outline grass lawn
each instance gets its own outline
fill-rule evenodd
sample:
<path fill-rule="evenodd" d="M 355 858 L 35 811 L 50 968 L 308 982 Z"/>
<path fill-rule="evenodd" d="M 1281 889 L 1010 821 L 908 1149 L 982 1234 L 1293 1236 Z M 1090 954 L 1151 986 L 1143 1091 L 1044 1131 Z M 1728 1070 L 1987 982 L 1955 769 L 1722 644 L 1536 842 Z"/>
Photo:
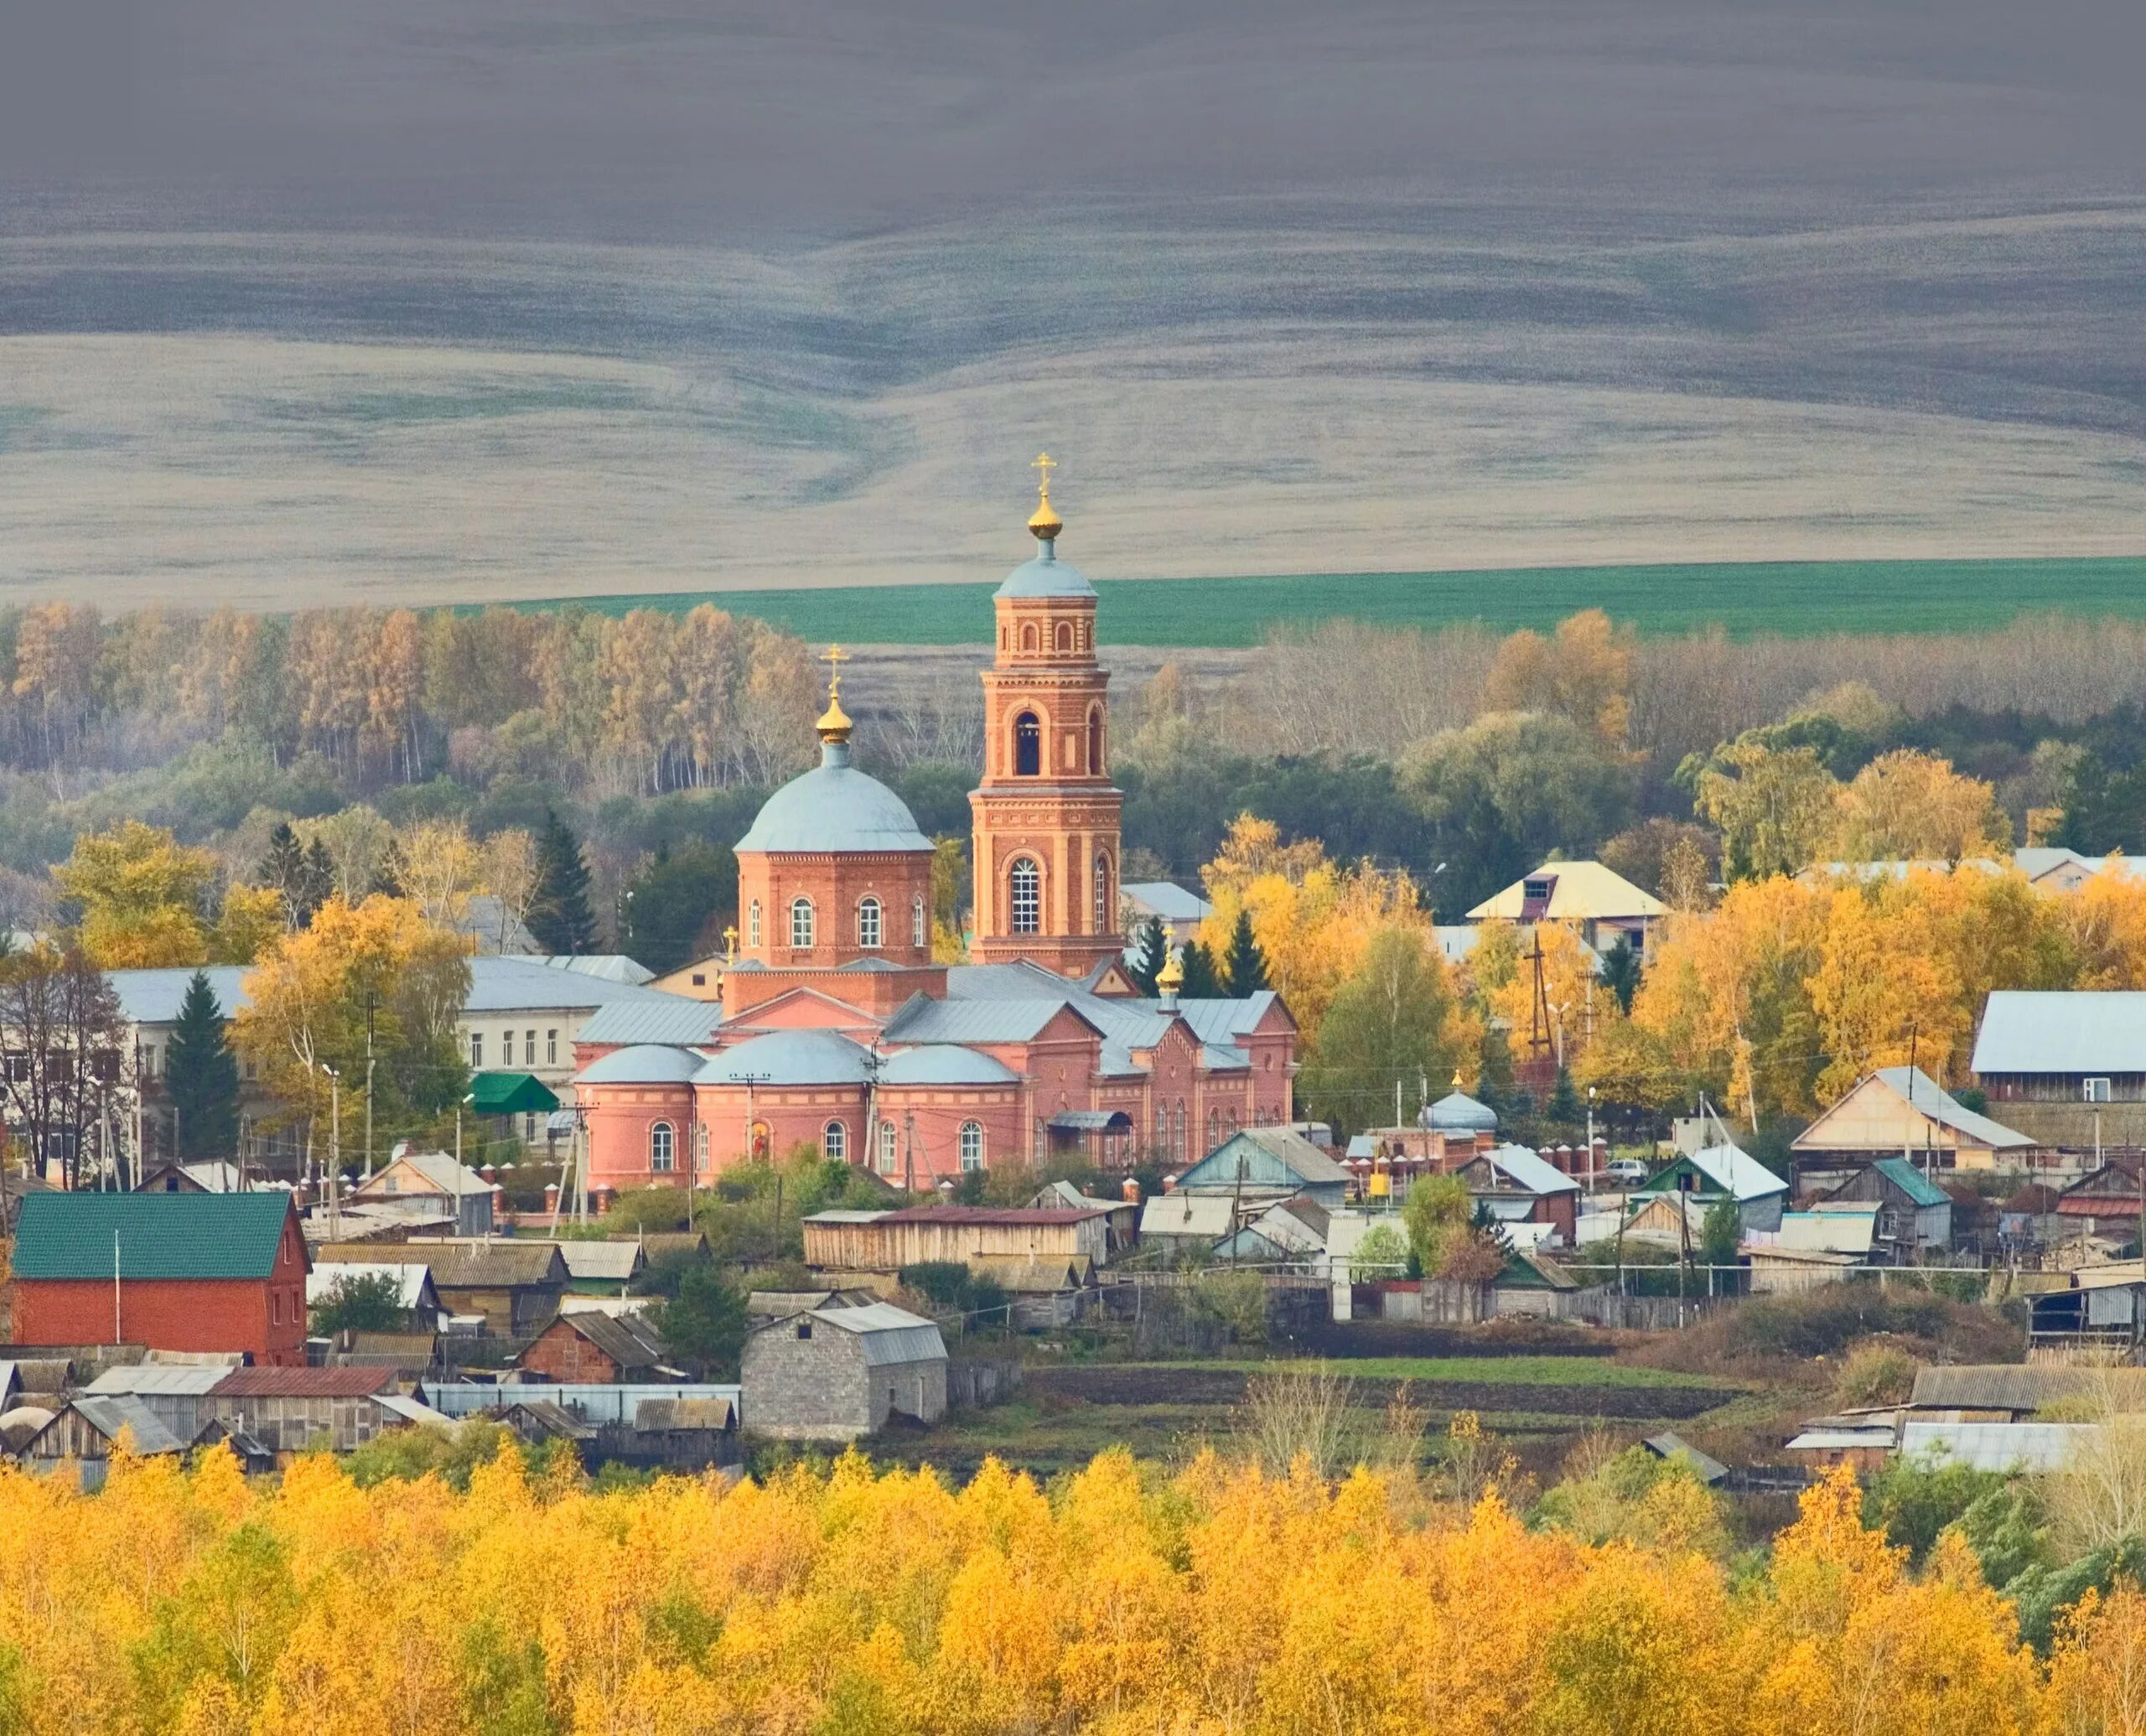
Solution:
<path fill-rule="evenodd" d="M 1545 1355 L 1494 1358 L 1351 1358 L 1314 1365 L 1334 1374 L 1372 1379 L 1487 1385 L 1589 1386 L 1625 1389 L 1662 1388 L 1736 1391 L 1736 1382 L 1708 1376 L 1622 1365 L 1599 1358 Z"/>
<path fill-rule="evenodd" d="M 1498 631 L 1547 627 L 1580 609 L 1599 606 L 1646 633 L 1675 634 L 1714 624 L 1739 636 L 1967 631 L 2000 626 L 2024 614 L 2061 613 L 2146 619 L 2146 557 L 2091 558 L 1708 563 L 1157 580 L 1100 580 L 1104 639 L 1114 644 L 1167 646 L 1241 646 L 1259 643 L 1270 627 L 1346 617 L 1382 625 L 1432 628 L 1475 622 Z M 682 611 L 706 600 L 814 639 L 834 635 L 858 644 L 968 645 L 988 639 L 990 583 L 640 595 L 582 599 L 589 609 L 612 614 L 641 607 Z"/>

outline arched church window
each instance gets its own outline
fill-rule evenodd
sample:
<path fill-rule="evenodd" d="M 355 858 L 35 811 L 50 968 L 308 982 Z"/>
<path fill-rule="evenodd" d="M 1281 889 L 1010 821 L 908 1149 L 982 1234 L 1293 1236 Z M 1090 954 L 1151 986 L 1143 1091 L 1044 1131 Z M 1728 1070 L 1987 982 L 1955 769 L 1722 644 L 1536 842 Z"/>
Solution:
<path fill-rule="evenodd" d="M 1171 1148 L 1174 1161 L 1182 1164 L 1185 1159 L 1185 1106 L 1180 1099 L 1174 1106 L 1172 1112 L 1172 1128 Z"/>
<path fill-rule="evenodd" d="M 879 1127 L 879 1168 L 883 1174 L 891 1174 L 894 1171 L 897 1158 L 897 1128 L 891 1120 L 881 1122 Z"/>
<path fill-rule="evenodd" d="M 1090 775 L 1100 775 L 1103 770 L 1102 758 L 1103 748 L 1102 734 L 1103 725 L 1102 707 L 1096 707 L 1091 709 L 1087 718 L 1086 770 Z"/>
<path fill-rule="evenodd" d="M 675 1130 L 669 1122 L 658 1121 L 651 1125 L 650 1131 L 651 1169 L 653 1174 L 668 1174 L 673 1170 L 675 1161 Z"/>
<path fill-rule="evenodd" d="M 1075 630 L 1071 621 L 1061 621 L 1057 624 L 1055 637 L 1055 650 L 1062 653 L 1070 653 L 1075 648 Z"/>
<path fill-rule="evenodd" d="M 925 900 L 920 894 L 912 899 L 912 946 L 923 949 L 928 943 L 929 935 Z"/>
<path fill-rule="evenodd" d="M 749 946 L 756 949 L 762 944 L 761 903 L 756 899 L 750 902 L 748 918 L 748 941 Z"/>
<path fill-rule="evenodd" d="M 874 896 L 868 896 L 859 902 L 858 909 L 858 945 L 866 950 L 877 950 L 882 944 L 883 923 L 881 902 Z"/>
<path fill-rule="evenodd" d="M 1111 862 L 1107 852 L 1099 852 L 1095 858 L 1094 869 L 1092 933 L 1099 935 L 1112 933 L 1115 929 L 1115 912 L 1112 903 Z"/>
<path fill-rule="evenodd" d="M 845 1160 L 847 1157 L 847 1127 L 841 1121 L 831 1121 L 823 1127 L 822 1152 L 825 1158 L 832 1161 Z"/>
<path fill-rule="evenodd" d="M 1017 775 L 1034 776 L 1039 775 L 1041 728 L 1038 718 L 1033 713 L 1024 712 L 1017 716 L 1014 725 L 1015 772 Z"/>
<path fill-rule="evenodd" d="M 1034 935 L 1039 931 L 1040 906 L 1040 870 L 1032 859 L 1024 857 L 1014 861 L 1009 873 L 1011 932 L 1015 935 Z"/>
<path fill-rule="evenodd" d="M 983 1167 L 983 1131 L 979 1122 L 970 1121 L 963 1123 L 959 1131 L 958 1153 L 960 1169 L 965 1172 L 978 1170 Z"/>
<path fill-rule="evenodd" d="M 1210 1106 L 1206 1117 L 1206 1147 L 1210 1151 L 1221 1143 L 1221 1111 L 1219 1107 Z"/>
<path fill-rule="evenodd" d="M 1033 622 L 1024 625 L 1021 635 L 1021 648 L 1024 651 L 1033 652 L 1038 649 L 1038 629 Z"/>
<path fill-rule="evenodd" d="M 790 945 L 794 948 L 811 948 L 814 944 L 814 907 L 808 899 L 800 897 L 792 901 L 790 915 Z"/>

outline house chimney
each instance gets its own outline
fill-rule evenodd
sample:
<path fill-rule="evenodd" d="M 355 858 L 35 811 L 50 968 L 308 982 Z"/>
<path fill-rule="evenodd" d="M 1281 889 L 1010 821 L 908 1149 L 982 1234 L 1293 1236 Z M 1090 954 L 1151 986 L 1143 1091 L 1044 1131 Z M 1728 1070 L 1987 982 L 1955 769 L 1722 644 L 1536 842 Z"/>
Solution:
<path fill-rule="evenodd" d="M 1174 1192 L 1179 1177 L 1174 1174 L 1165 1174 L 1163 1182 L 1164 1190 L 1166 1194 Z"/>
<path fill-rule="evenodd" d="M 1122 1199 L 1127 1203 L 1138 1204 L 1142 1196 L 1140 1185 L 1136 1177 L 1128 1176 L 1124 1179 L 1122 1187 Z"/>

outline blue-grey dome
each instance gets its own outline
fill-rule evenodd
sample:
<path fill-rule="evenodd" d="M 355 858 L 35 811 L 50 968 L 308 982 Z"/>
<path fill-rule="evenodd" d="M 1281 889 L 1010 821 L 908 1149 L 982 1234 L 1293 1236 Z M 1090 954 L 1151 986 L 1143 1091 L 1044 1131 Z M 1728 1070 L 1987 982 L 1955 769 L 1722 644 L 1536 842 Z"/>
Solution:
<path fill-rule="evenodd" d="M 869 1074 L 870 1057 L 864 1047 L 836 1033 L 824 1030 L 801 1029 L 776 1032 L 750 1039 L 705 1060 L 694 1076 L 697 1083 L 713 1085 L 750 1083 L 776 1086 L 863 1084 Z"/>
<path fill-rule="evenodd" d="M 956 1044 L 924 1044 L 897 1053 L 884 1060 L 879 1075 L 882 1084 L 917 1086 L 940 1085 L 1002 1085 L 1019 1082 L 1016 1074 L 988 1055 Z"/>
<path fill-rule="evenodd" d="M 574 1084 L 682 1084 L 692 1080 L 705 1059 L 686 1047 L 665 1044 L 638 1044 L 619 1049 L 602 1056 L 574 1075 Z"/>
<path fill-rule="evenodd" d="M 930 852 L 935 847 L 919 830 L 906 805 L 889 788 L 852 766 L 847 742 L 829 742 L 823 744 L 822 764 L 782 785 L 761 807 L 751 827 L 734 847 L 738 852 Z"/>
<path fill-rule="evenodd" d="M 1039 555 L 1013 569 L 994 593 L 998 598 L 1095 598 L 1097 593 L 1078 568 L 1055 557 L 1054 542 L 1045 541 L 1040 543 Z"/>
<path fill-rule="evenodd" d="M 1451 1133 L 1495 1132 L 1499 1120 L 1495 1112 L 1487 1106 L 1457 1090 L 1423 1110 L 1421 1124 L 1428 1130 Z"/>

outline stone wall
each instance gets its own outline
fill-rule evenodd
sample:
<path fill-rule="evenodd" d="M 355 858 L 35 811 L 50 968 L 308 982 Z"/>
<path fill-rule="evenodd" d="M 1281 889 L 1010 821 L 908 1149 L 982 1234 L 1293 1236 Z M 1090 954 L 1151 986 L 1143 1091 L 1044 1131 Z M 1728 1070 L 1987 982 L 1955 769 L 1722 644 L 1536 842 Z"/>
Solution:
<path fill-rule="evenodd" d="M 860 1339 L 821 1322 L 816 1329 L 808 1319 L 778 1323 L 749 1335 L 744 1349 L 741 1373 L 741 1419 L 745 1433 L 765 1438 L 846 1443 L 876 1427 Z"/>

